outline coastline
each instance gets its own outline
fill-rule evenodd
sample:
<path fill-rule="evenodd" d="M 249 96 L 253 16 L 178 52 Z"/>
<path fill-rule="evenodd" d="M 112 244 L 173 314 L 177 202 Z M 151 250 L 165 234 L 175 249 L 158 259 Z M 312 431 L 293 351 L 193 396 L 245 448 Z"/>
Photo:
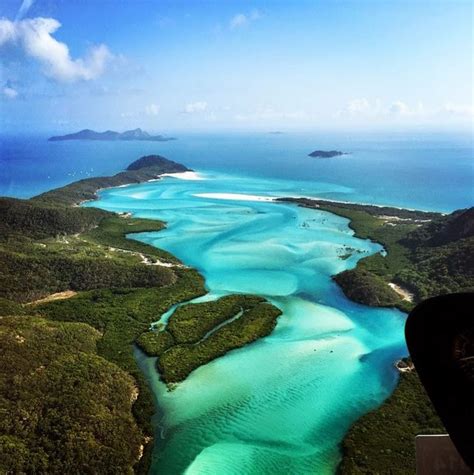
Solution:
<path fill-rule="evenodd" d="M 404 216 L 408 213 L 409 215 L 414 214 L 411 218 L 415 220 L 419 217 L 419 212 L 424 219 L 427 215 L 432 218 L 443 214 L 441 213 L 425 212 L 417 210 L 408 209 L 397 207 L 390 207 L 378 205 L 370 205 L 358 203 L 332 201 L 328 200 L 317 200 L 321 203 L 316 208 L 346 217 L 345 213 L 339 213 L 334 209 L 323 209 L 327 206 L 337 206 L 343 204 L 358 209 L 361 207 L 368 207 L 375 210 L 378 216 L 383 212 L 383 216 L 387 216 L 394 213 Z M 230 193 L 228 194 L 208 194 L 201 194 L 205 197 L 232 200 L 234 199 L 278 202 L 280 201 L 287 202 L 289 201 L 294 203 L 298 198 L 275 197 L 275 198 L 255 196 L 253 195 L 243 195 L 241 196 Z M 352 220 L 350 220 L 349 226 L 354 230 L 355 234 L 365 239 L 369 239 L 380 244 L 379 240 L 371 236 L 358 234 L 358 230 L 353 228 Z M 401 309 L 407 312 L 407 307 L 403 305 L 394 304 L 387 306 Z M 161 180 L 164 176 L 168 176 L 170 175 L 164 174 L 145 181 L 150 182 Z M 346 438 L 349 437 L 349 431 L 342 442 L 343 448 L 346 442 Z M 364 416 L 356 422 L 353 427 L 357 427 L 360 422 L 365 416 Z M 402 382 L 400 379 L 395 390 L 396 392 Z M 377 306 L 372 303 L 363 303 L 370 306 Z M 392 364 L 397 365 L 396 360 Z M 127 186 L 130 184 L 122 185 L 123 186 Z M 97 193 L 101 192 L 97 189 Z M 299 202 L 295 204 L 301 205 Z M 98 195 L 94 198 L 97 199 Z M 152 446 L 151 444 L 149 451 Z M 383 407 L 385 403 L 381 406 Z M 426 221 L 430 220 L 422 220 Z"/>
<path fill-rule="evenodd" d="M 428 297 L 445 293 L 462 291 L 474 287 L 474 280 L 469 263 L 462 265 L 474 245 L 473 227 L 474 207 L 455 211 L 449 215 L 388 207 L 297 198 L 280 200 L 317 210 L 330 212 L 346 218 L 355 235 L 382 244 L 386 255 L 377 254 L 360 259 L 355 268 L 336 275 L 333 278 L 351 300 L 373 307 L 394 307 L 408 313 L 417 303 Z M 338 475 L 382 473 L 389 467 L 400 473 L 415 473 L 414 439 L 416 435 L 423 433 L 444 433 L 445 429 L 421 384 L 410 360 L 406 359 L 393 362 L 399 374 L 398 383 L 393 393 L 380 406 L 358 419 L 347 432 L 341 444 L 342 458 L 338 468 Z M 383 425 L 384 421 L 391 421 L 390 425 Z"/>
<path fill-rule="evenodd" d="M 56 222 L 56 215 L 65 216 L 70 215 L 93 216 L 92 222 L 79 230 L 74 227 L 74 234 L 65 228 L 53 232 L 58 242 L 67 247 L 89 243 L 95 246 L 107 246 L 103 250 L 110 253 L 107 257 L 118 254 L 119 260 L 140 257 L 139 266 L 163 272 L 173 272 L 176 278 L 163 287 L 140 288 L 142 284 L 120 285 L 130 289 L 121 297 L 122 291 L 96 290 L 81 287 L 80 292 L 58 289 L 58 292 L 43 292 L 28 305 L 28 314 L 40 316 L 48 320 L 84 322 L 96 329 L 100 335 L 99 355 L 120 367 L 135 379 L 136 383 L 130 396 L 130 402 L 135 421 L 143 432 L 135 466 L 136 473 L 147 473 L 153 444 L 154 432 L 151 425 L 152 416 L 156 409 L 150 389 L 133 356 L 133 348 L 139 336 L 147 333 L 157 316 L 163 314 L 176 304 L 189 301 L 206 293 L 203 277 L 194 269 L 185 266 L 175 257 L 163 250 L 127 238 L 126 236 L 139 232 L 163 230 L 164 222 L 132 218 L 130 213 L 113 213 L 80 205 L 86 202 L 97 200 L 100 190 L 131 185 L 161 179 L 165 176 L 174 176 L 178 178 L 196 179 L 196 175 L 189 176 L 192 171 L 153 170 L 133 172 L 130 182 L 124 183 L 124 172 L 110 177 L 94 178 L 71 183 L 61 188 L 48 191 L 28 200 L 4 199 L 9 206 L 24 206 L 41 214 L 46 212 L 45 219 L 53 219 L 52 227 L 63 226 L 67 223 Z M 229 349 L 221 348 L 214 354 L 200 362 L 197 366 L 264 336 L 272 331 L 281 312 L 270 304 L 266 303 L 257 309 L 250 310 L 247 316 L 227 328 L 227 325 L 212 333 L 213 345 L 228 338 L 230 331 L 242 332 L 240 343 L 233 342 Z M 134 294 L 140 294 L 140 321 L 130 326 L 127 315 L 136 306 Z M 264 314 L 266 323 L 256 335 L 252 329 L 255 325 L 256 312 Z M 18 308 L 0 299 L 0 315 L 9 314 Z M 104 301 L 98 314 L 92 317 L 98 307 L 94 303 L 98 295 Z M 108 315 L 116 321 L 111 329 L 102 319 Z M 49 248 L 50 243 L 32 242 L 41 249 Z M 78 200 L 85 192 L 90 198 Z M 116 303 L 125 298 L 119 310 Z M 129 308 L 128 297 L 129 293 L 131 298 Z M 164 255 L 166 262 L 161 261 Z M 192 367 L 185 371 L 193 371 Z"/>
<path fill-rule="evenodd" d="M 235 194 L 226 194 L 226 198 L 229 199 L 234 199 Z M 272 200 L 274 202 L 285 201 L 285 199 L 275 198 L 276 199 Z M 220 194 L 217 198 L 214 193 L 214 195 L 210 196 L 205 196 L 212 198 L 220 199 Z M 246 195 L 245 198 L 248 199 L 248 198 L 253 199 L 256 197 L 251 195 Z M 377 211 L 380 215 L 380 211 L 379 208 L 377 208 Z M 409 210 L 406 210 L 402 209 L 401 212 L 408 211 Z M 359 206 L 356 204 L 354 204 L 354 206 Z M 363 238 L 367 239 L 367 237 L 365 237 Z M 392 362 L 395 364 L 395 361 Z M 338 214 L 336 213 L 335 213 L 333 214 Z"/>
<path fill-rule="evenodd" d="M 85 199 L 76 203 L 74 203 L 70 206 L 76 207 L 80 207 L 86 203 L 96 201 L 100 198 L 99 193 L 106 190 L 116 188 L 124 188 L 133 185 L 145 183 L 150 183 L 155 182 L 161 180 L 165 177 L 169 177 L 174 178 L 185 180 L 204 180 L 205 178 L 200 177 L 200 175 L 194 171 L 190 170 L 184 172 L 162 173 L 153 178 L 142 180 L 144 181 L 126 183 L 119 185 L 113 185 L 97 188 L 94 193 L 94 198 Z M 73 182 L 62 188 L 64 188 L 73 185 L 78 182 Z M 49 191 L 54 191 L 54 189 Z"/>
<path fill-rule="evenodd" d="M 381 219 L 380 214 L 380 207 L 376 205 L 365 205 L 354 203 L 349 203 L 333 202 L 325 200 L 322 206 L 319 202 L 324 200 L 318 200 L 317 206 L 314 207 L 318 210 L 327 211 L 350 219 L 351 226 L 357 235 L 366 239 L 371 239 L 370 234 L 366 231 L 368 230 L 360 227 L 360 217 L 358 214 L 355 220 L 350 218 L 355 218 L 349 214 L 355 211 L 359 213 L 363 212 L 367 213 L 367 210 L 361 210 L 361 208 L 375 208 L 377 213 L 378 213 L 376 219 L 383 221 L 383 217 L 387 217 L 386 210 L 387 207 L 382 207 L 384 212 Z M 98 194 L 101 190 L 132 185 L 133 184 L 142 183 L 150 181 L 160 180 L 164 176 L 169 176 L 170 173 L 155 174 L 154 177 L 145 179 L 138 181 L 136 176 L 132 177 L 133 181 L 129 183 L 122 183 L 118 185 L 111 184 L 105 187 L 99 187 L 92 190 L 90 188 L 91 181 L 95 183 L 95 179 L 86 180 L 88 188 L 88 193 L 93 192 L 93 198 L 79 202 L 70 203 L 71 195 L 68 193 L 72 187 L 75 197 L 77 191 L 75 188 L 79 182 L 74 182 L 62 188 L 50 191 L 39 196 L 43 198 L 36 197 L 31 200 L 43 203 L 48 203 L 44 196 L 52 193 L 55 202 L 59 205 L 58 198 L 60 195 L 58 195 L 58 191 L 64 193 L 66 203 L 62 203 L 62 205 L 76 208 L 81 207 L 79 203 L 83 203 L 87 201 L 93 201 L 99 198 Z M 414 225 L 418 226 L 418 223 L 415 223 L 416 217 L 420 212 L 423 217 L 426 212 L 421 212 L 400 208 L 389 208 L 397 210 L 397 213 L 404 215 L 407 213 L 416 213 L 410 218 L 415 222 L 410 225 Z M 298 198 L 277 198 L 273 199 L 269 198 L 270 201 L 275 202 L 283 201 L 301 205 L 308 205 L 308 203 L 298 203 Z M 145 456 L 150 450 L 151 443 L 147 443 L 145 449 Z M 106 177 L 97 179 L 98 183 L 102 180 L 108 180 L 112 177 Z M 381 236 L 375 235 L 373 240 L 376 242 L 382 242 L 377 239 Z M 438 214 L 441 215 L 441 213 L 432 213 L 434 219 Z M 345 204 L 345 208 L 338 208 L 341 204 Z M 244 195 L 248 197 L 255 198 L 253 195 Z M 392 251 L 387 247 L 387 254 Z M 373 306 L 377 306 L 370 303 L 365 305 Z M 401 226 L 406 226 L 406 223 L 402 223 Z M 72 301 L 75 302 L 77 298 L 73 298 Z M 387 305 L 396 307 L 398 305 Z M 142 392 L 143 391 L 139 391 L 139 397 Z M 147 251 L 150 252 L 150 250 L 147 246 Z M 124 178 L 120 173 L 121 179 Z M 307 198 L 303 200 L 309 201 Z M 393 226 L 387 226 L 390 228 Z M 143 231 L 147 229 L 142 229 Z"/>

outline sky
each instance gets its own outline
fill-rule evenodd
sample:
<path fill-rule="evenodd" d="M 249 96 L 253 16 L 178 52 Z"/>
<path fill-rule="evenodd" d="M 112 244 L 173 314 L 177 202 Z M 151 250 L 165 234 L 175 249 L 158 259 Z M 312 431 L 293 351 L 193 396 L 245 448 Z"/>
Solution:
<path fill-rule="evenodd" d="M 473 129 L 473 3 L 469 0 L 310 0 L 263 1 L 155 0 L 1 0 L 0 5 L 0 132 L 12 132 L 22 129 L 42 131 L 73 131 L 84 128 L 124 130 L 139 127 L 152 132 L 219 130 L 367 129 L 390 128 Z"/>

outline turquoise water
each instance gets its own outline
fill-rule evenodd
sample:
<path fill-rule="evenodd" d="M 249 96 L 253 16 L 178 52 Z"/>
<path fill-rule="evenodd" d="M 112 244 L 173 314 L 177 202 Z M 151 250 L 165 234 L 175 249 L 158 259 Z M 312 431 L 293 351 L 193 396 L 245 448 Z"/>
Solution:
<path fill-rule="evenodd" d="M 205 276 L 211 299 L 228 293 L 247 292 L 265 296 L 284 311 L 271 335 L 241 349 L 234 351 L 196 370 L 171 393 L 158 379 L 153 359 L 138 355 L 142 367 L 150 380 L 158 405 L 155 422 L 157 433 L 151 474 L 213 474 L 226 475 L 333 474 L 340 458 L 339 443 L 350 425 L 361 415 L 382 402 L 393 390 L 396 380 L 393 362 L 406 353 L 403 336 L 404 314 L 396 310 L 368 308 L 349 301 L 331 279 L 332 275 L 351 267 L 362 257 L 382 250 L 378 244 L 354 238 L 346 219 L 323 212 L 299 208 L 293 205 L 257 200 L 265 197 L 300 194 L 302 186 L 300 181 L 227 174 L 217 171 L 201 171 L 201 180 L 185 180 L 174 178 L 102 191 L 100 201 L 87 204 L 114 211 L 131 211 L 136 216 L 166 220 L 168 228 L 160 233 L 144 233 L 134 237 L 175 254 L 185 263 L 196 268 Z M 314 181 L 309 188 L 315 194 L 351 192 L 346 186 Z M 342 259 L 350 251 L 351 258 Z"/>

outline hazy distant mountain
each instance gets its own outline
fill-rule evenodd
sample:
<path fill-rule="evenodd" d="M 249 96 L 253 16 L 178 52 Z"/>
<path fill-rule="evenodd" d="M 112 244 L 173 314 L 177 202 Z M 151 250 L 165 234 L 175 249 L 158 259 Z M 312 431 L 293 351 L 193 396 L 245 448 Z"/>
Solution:
<path fill-rule="evenodd" d="M 127 131 L 121 133 L 109 130 L 104 132 L 98 132 L 88 129 L 82 130 L 76 133 L 59 136 L 54 136 L 47 139 L 50 141 L 83 140 L 88 140 L 111 141 L 117 140 L 132 141 L 164 141 L 175 140 L 175 138 L 159 135 L 153 136 L 139 128 Z"/>
<path fill-rule="evenodd" d="M 345 155 L 345 153 L 340 151 L 332 150 L 331 151 L 315 150 L 309 154 L 310 157 L 323 158 L 330 158 L 338 156 Z"/>

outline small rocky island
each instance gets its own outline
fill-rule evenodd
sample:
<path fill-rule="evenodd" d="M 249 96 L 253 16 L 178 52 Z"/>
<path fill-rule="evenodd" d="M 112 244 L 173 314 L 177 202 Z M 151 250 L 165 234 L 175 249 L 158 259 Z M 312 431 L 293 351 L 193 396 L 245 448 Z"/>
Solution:
<path fill-rule="evenodd" d="M 121 133 L 119 132 L 109 130 L 104 132 L 97 132 L 90 129 L 85 129 L 78 132 L 61 136 L 54 136 L 47 139 L 51 141 L 86 140 L 107 141 L 151 141 L 160 142 L 173 140 L 177 140 L 172 137 L 167 137 L 160 135 L 152 135 L 145 131 L 139 128 L 133 130 L 129 130 Z"/>
<path fill-rule="evenodd" d="M 332 158 L 338 156 L 346 155 L 346 153 L 339 151 L 335 150 L 327 151 L 320 150 L 316 150 L 312 152 L 307 155 L 314 158 Z"/>

